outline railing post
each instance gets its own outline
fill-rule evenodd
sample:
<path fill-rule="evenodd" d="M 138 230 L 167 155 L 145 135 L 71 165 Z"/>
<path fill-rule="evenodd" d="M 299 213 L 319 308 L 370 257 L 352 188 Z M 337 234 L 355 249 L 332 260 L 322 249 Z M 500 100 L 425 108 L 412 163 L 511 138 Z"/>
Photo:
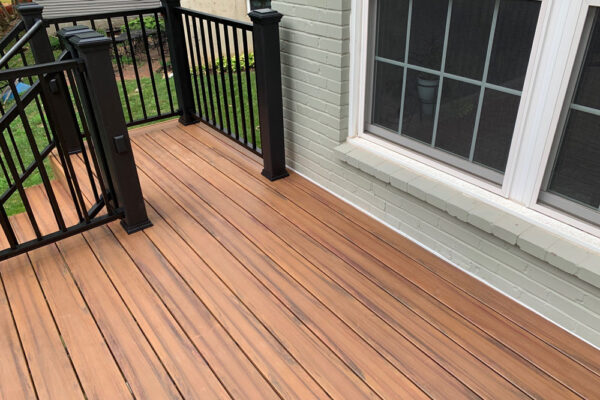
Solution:
<path fill-rule="evenodd" d="M 197 122 L 198 118 L 195 115 L 196 110 L 195 105 L 186 44 L 186 39 L 180 13 L 177 8 L 181 6 L 180 0 L 160 0 L 165 10 L 165 22 L 167 38 L 170 54 L 170 58 L 173 70 L 175 87 L 179 106 L 182 114 L 179 120 L 181 124 L 188 125 Z"/>
<path fill-rule="evenodd" d="M 85 65 L 84 79 L 90 106 L 86 111 L 86 116 L 91 127 L 95 147 L 98 152 L 102 150 L 119 206 L 124 212 L 124 217 L 121 222 L 128 233 L 133 233 L 146 228 L 152 225 L 147 216 L 145 205 L 128 133 L 111 60 L 110 53 L 111 40 L 95 31 L 73 32 L 69 40 L 78 58 L 82 59 Z"/>
<path fill-rule="evenodd" d="M 72 154 L 81 151 L 79 144 L 78 135 L 80 134 L 78 126 L 76 124 L 75 112 L 73 108 L 65 78 L 62 74 L 52 74 L 46 77 L 46 83 L 53 88 L 52 92 L 47 94 L 47 98 L 43 100 L 47 111 L 51 115 L 56 134 L 60 136 L 61 146 L 67 153 Z M 45 28 L 40 28 L 32 38 L 30 42 L 31 48 L 36 64 L 46 63 L 55 61 L 48 34 Z M 23 3 L 18 5 L 17 10 L 23 19 L 26 29 L 30 29 L 38 20 L 42 20 L 42 16 L 43 6 L 33 3 Z"/>
<path fill-rule="evenodd" d="M 286 169 L 283 114 L 282 86 L 280 56 L 279 25 L 282 16 L 279 12 L 269 9 L 259 9 L 248 13 L 254 25 L 253 30 L 253 37 L 255 57 L 257 90 L 259 110 L 261 145 L 264 163 L 263 175 L 272 181 L 283 178 L 289 175 Z"/>

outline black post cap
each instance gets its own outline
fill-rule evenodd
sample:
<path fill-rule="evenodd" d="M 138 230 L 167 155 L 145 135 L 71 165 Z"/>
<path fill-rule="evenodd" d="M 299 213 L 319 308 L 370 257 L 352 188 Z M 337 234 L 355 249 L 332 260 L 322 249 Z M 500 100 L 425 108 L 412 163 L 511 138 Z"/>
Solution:
<path fill-rule="evenodd" d="M 69 39 L 70 43 L 77 48 L 86 49 L 84 48 L 103 47 L 107 47 L 111 45 L 111 40 L 107 37 L 97 32 L 90 29 L 89 31 L 83 31 L 74 33 Z"/>
<path fill-rule="evenodd" d="M 275 10 L 267 8 L 263 9 L 259 9 L 251 11 L 248 15 L 254 23 L 262 24 L 279 23 L 284 15 Z"/>
<path fill-rule="evenodd" d="M 19 13 L 23 16 L 41 15 L 44 8 L 43 6 L 38 4 L 34 2 L 29 2 L 31 3 L 22 3 L 18 4 L 16 8 Z"/>

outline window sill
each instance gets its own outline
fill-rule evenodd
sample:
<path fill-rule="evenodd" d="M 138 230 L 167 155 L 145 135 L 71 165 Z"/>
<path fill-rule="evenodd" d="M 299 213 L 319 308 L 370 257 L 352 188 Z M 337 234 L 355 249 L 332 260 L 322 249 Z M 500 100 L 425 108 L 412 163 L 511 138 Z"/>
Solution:
<path fill-rule="evenodd" d="M 573 232 L 574 228 L 502 197 L 463 181 L 378 145 L 361 138 L 352 138 L 334 149 L 339 159 L 360 170 L 443 211 L 492 235 L 508 243 L 541 260 L 596 287 L 600 288 L 600 240 L 594 236 L 577 231 L 577 237 L 564 232 Z"/>

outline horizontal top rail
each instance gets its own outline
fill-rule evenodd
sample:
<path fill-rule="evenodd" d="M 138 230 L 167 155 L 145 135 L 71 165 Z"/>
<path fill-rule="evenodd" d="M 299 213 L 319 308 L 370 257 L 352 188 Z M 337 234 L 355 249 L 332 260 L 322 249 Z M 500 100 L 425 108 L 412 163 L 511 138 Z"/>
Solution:
<path fill-rule="evenodd" d="M 187 15 L 198 17 L 207 20 L 231 26 L 237 27 L 244 30 L 251 31 L 253 30 L 253 23 L 245 22 L 224 17 L 221 17 L 206 13 L 190 9 L 183 7 L 177 7 L 177 10 Z"/>
<path fill-rule="evenodd" d="M 17 38 L 20 33 L 21 32 L 25 30 L 25 26 L 24 21 L 21 20 L 17 25 L 16 25 L 4 36 L 0 42 L 0 52 L 4 50 L 12 41 L 13 40 Z"/>
<path fill-rule="evenodd" d="M 22 48 L 44 24 L 43 20 L 38 20 L 15 44 L 0 60 L 0 68 L 3 68 L 10 60 L 13 56 L 19 52 Z"/>
<path fill-rule="evenodd" d="M 97 20 L 109 18 L 114 18 L 126 16 L 136 16 L 148 14 L 160 13 L 164 13 L 164 8 L 160 6 L 158 7 L 117 11 L 113 11 L 105 13 L 98 13 L 81 15 L 47 18 L 43 19 L 47 26 L 64 23 L 69 23 L 81 21 Z"/>
<path fill-rule="evenodd" d="M 67 70 L 71 70 L 79 68 L 82 64 L 81 60 L 77 59 L 73 60 L 67 60 L 48 63 L 36 64 L 33 65 L 5 70 L 0 71 L 0 81 L 9 80 L 14 80 L 20 78 L 37 75 L 61 72 Z"/>

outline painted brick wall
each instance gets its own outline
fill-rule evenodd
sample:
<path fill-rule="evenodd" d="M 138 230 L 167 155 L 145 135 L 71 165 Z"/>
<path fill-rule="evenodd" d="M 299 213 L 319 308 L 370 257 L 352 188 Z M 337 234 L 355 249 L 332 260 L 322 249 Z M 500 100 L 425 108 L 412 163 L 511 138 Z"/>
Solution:
<path fill-rule="evenodd" d="M 273 0 L 272 7 L 285 15 L 281 25 L 284 108 L 288 165 L 292 168 L 397 229 L 410 238 L 428 247 L 459 267 L 471 273 L 565 328 L 600 348 L 600 289 L 579 280 L 497 238 L 459 220 L 339 160 L 334 153 L 334 148 L 345 141 L 348 126 L 349 81 L 350 0 Z"/>

